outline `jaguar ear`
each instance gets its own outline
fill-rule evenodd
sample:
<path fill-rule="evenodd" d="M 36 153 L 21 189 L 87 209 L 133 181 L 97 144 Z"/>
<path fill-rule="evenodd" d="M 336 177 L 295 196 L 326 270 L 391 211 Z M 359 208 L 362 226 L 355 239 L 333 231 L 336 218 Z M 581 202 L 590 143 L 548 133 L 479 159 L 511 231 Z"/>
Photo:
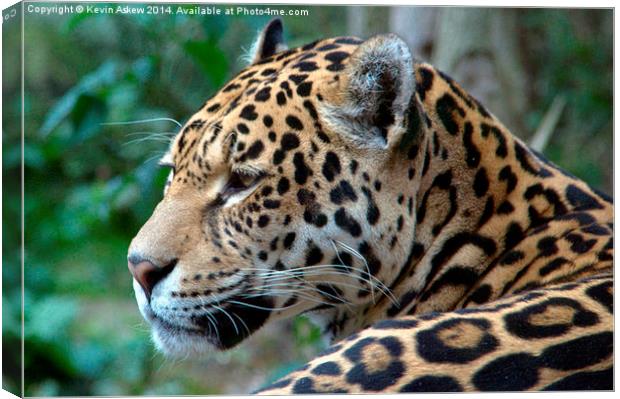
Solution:
<path fill-rule="evenodd" d="M 265 26 L 253 46 L 251 54 L 251 63 L 253 64 L 263 59 L 273 55 L 288 48 L 283 39 L 283 24 L 281 18 L 274 18 Z"/>
<path fill-rule="evenodd" d="M 411 111 L 416 109 L 414 96 L 415 82 L 412 57 L 406 44 L 396 34 L 377 35 L 361 44 L 351 56 L 344 72 L 343 90 L 337 104 L 328 104 L 322 108 L 322 115 L 330 128 L 354 141 L 360 147 L 385 149 L 399 143 L 412 119 Z"/>

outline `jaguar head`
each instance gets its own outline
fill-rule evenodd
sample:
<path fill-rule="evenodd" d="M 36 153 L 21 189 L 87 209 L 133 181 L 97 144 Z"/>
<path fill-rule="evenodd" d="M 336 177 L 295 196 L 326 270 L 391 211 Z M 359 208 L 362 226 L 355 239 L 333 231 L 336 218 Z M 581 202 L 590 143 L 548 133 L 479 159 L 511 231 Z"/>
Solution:
<path fill-rule="evenodd" d="M 231 348 L 271 320 L 342 307 L 364 307 L 385 297 L 413 235 L 412 199 L 402 189 L 411 184 L 410 163 L 402 142 L 415 140 L 420 130 L 412 59 L 406 45 L 395 35 L 380 35 L 365 41 L 348 37 L 330 38 L 287 51 L 282 39 L 282 22 L 276 19 L 268 24 L 256 41 L 253 62 L 206 102 L 178 133 L 160 164 L 171 168 L 163 198 L 129 246 L 128 263 L 140 312 L 151 323 L 155 344 L 168 355 L 184 355 Z"/>

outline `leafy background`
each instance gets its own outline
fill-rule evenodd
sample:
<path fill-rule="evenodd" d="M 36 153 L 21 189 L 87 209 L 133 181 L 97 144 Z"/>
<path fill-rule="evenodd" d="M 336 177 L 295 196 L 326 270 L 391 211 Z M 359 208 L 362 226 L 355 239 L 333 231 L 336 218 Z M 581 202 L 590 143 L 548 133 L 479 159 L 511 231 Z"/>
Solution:
<path fill-rule="evenodd" d="M 104 123 L 167 117 L 184 122 L 213 92 L 245 65 L 242 55 L 269 17 L 200 17 L 176 15 L 81 15 L 25 16 L 25 142 L 24 146 L 25 194 L 24 316 L 26 395 L 140 395 L 239 393 L 251 391 L 299 365 L 324 346 L 315 327 L 303 317 L 267 327 L 237 349 L 196 360 L 169 360 L 156 353 L 150 341 L 148 329 L 138 313 L 125 263 L 128 243 L 160 199 L 166 172 L 156 167 L 156 158 L 166 147 L 166 140 L 178 127 L 166 121 L 129 125 L 109 125 Z M 612 162 L 612 13 L 602 10 L 520 9 L 519 30 L 528 76 L 528 111 L 523 117 L 527 127 L 534 130 L 554 96 L 562 93 L 568 102 L 560 124 L 545 152 L 551 159 L 605 192 L 611 192 Z M 20 287 L 20 84 L 18 57 L 20 41 L 17 24 L 4 24 L 3 116 L 3 386 L 14 392 L 19 392 Z M 347 34 L 346 7 L 302 7 L 310 10 L 310 17 L 283 17 L 289 45 L 294 46 L 322 37 Z M 387 9 L 378 7 L 367 12 L 378 20 L 367 34 L 390 29 L 384 22 Z"/>

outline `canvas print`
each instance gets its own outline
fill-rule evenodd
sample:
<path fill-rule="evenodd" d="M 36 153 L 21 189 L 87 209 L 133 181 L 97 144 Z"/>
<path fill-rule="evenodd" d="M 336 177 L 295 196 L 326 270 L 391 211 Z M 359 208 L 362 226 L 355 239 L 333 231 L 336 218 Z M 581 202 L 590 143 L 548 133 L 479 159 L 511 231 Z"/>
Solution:
<path fill-rule="evenodd" d="M 2 220 L 3 236 L 2 301 L 3 389 L 19 396 L 99 396 L 522 391 L 613 391 L 613 9 L 513 8 L 103 2 L 22 2 L 3 10 Z"/>

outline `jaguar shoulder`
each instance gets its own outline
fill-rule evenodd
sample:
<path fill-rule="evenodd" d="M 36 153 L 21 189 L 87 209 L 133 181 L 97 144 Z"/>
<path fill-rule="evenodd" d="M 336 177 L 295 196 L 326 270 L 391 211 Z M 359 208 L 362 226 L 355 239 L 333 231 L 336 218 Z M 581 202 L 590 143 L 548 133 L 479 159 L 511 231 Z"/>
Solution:
<path fill-rule="evenodd" d="M 161 163 L 172 168 L 162 200 L 130 245 L 128 259 L 140 312 L 150 322 L 157 348 L 170 355 L 197 354 L 234 347 L 266 323 L 311 311 L 334 342 L 327 352 L 260 392 L 264 393 L 453 391 L 458 390 L 613 389 L 613 310 L 613 200 L 555 166 L 510 133 L 488 110 L 443 72 L 412 58 L 406 45 L 396 35 L 380 35 L 365 41 L 349 37 L 331 38 L 288 50 L 283 42 L 281 20 L 274 20 L 264 29 L 256 43 L 253 62 L 208 100 L 178 133 Z"/>

